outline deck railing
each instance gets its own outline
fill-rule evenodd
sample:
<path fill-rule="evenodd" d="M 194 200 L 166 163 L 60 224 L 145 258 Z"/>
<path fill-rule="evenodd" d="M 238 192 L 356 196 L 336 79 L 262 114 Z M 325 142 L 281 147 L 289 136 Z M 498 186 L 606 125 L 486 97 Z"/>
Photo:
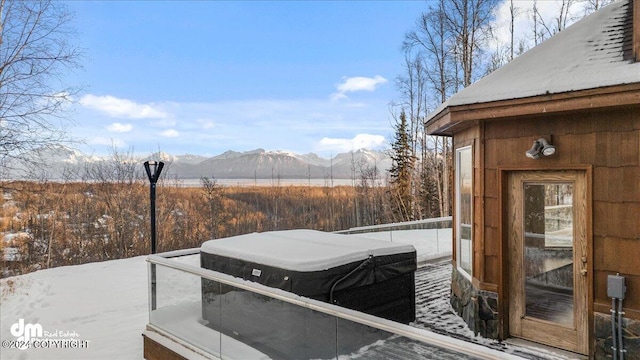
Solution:
<path fill-rule="evenodd" d="M 155 307 L 149 307 L 149 322 L 148 329 L 169 339 L 171 344 L 183 344 L 205 358 L 218 359 L 339 359 L 350 358 L 373 359 L 520 359 L 514 356 L 474 344 L 326 303 L 303 297 L 281 290 L 236 278 L 200 267 L 199 249 L 191 249 L 148 256 L 149 270 L 149 297 L 155 299 Z M 237 316 L 250 320 L 238 328 Z M 156 287 L 151 286 L 153 272 L 155 272 Z"/>
<path fill-rule="evenodd" d="M 447 217 L 431 218 L 427 219 L 403 222 L 395 223 L 356 227 L 345 230 L 336 231 L 335 233 L 350 234 L 356 234 L 376 232 L 389 232 L 403 230 L 428 229 L 441 229 L 452 228 L 452 216 Z"/>
<path fill-rule="evenodd" d="M 412 244 L 416 249 L 418 256 L 418 264 L 422 265 L 430 261 L 437 259 L 450 258 L 452 254 L 452 217 L 444 217 L 388 224 L 359 227 L 352 228 L 345 230 L 337 231 L 334 233 L 360 235 L 387 241 Z"/>

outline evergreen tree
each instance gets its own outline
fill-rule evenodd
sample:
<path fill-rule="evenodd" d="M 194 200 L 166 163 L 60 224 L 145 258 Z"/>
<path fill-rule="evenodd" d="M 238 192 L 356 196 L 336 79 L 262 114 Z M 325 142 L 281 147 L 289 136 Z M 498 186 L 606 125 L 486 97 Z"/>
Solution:
<path fill-rule="evenodd" d="M 406 114 L 402 111 L 398 121 L 395 126 L 395 136 L 391 150 L 392 167 L 389 171 L 390 175 L 390 182 L 389 193 L 391 206 L 394 217 L 396 221 L 407 221 L 413 219 L 412 174 L 415 161 L 415 157 L 412 152 Z"/>

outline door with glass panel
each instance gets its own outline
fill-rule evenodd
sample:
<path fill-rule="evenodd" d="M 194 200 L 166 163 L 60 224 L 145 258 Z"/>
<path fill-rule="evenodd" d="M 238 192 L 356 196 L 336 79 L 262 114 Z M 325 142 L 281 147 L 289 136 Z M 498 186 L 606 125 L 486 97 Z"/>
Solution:
<path fill-rule="evenodd" d="M 588 277 L 587 200 L 586 173 L 581 171 L 515 171 L 509 173 L 507 221 L 508 225 L 509 270 L 509 331 L 511 335 L 584 354 L 588 354 Z"/>

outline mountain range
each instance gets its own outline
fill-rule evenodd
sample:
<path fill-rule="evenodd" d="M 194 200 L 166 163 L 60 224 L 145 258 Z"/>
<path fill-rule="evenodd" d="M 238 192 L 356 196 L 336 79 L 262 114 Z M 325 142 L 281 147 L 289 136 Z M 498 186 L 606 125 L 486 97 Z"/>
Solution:
<path fill-rule="evenodd" d="M 155 153 L 145 157 L 125 157 L 129 161 L 159 160 L 165 162 L 165 175 L 180 179 L 198 179 L 205 177 L 222 179 L 359 179 L 362 170 L 378 168 L 378 176 L 382 176 L 391 166 L 391 158 L 382 151 L 363 149 L 338 154 L 328 160 L 312 153 L 302 155 L 284 151 L 266 151 L 262 148 L 243 152 L 230 151 L 211 157 L 189 154 L 173 155 L 162 152 Z M 38 178 L 59 179 L 73 177 L 81 178 L 85 170 L 92 165 L 113 163 L 113 156 L 102 157 L 86 155 L 78 150 L 59 145 L 40 149 L 22 155 L 21 158 L 36 160 L 40 164 L 46 164 L 45 169 L 38 174 Z M 0 178 L 10 179 L 23 178 L 28 166 L 23 163 L 6 164 L 0 174 Z"/>

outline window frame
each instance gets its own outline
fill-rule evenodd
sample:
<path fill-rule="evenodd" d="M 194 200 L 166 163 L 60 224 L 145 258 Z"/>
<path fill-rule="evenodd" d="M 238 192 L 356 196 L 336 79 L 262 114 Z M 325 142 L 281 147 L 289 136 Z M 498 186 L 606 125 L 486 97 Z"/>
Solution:
<path fill-rule="evenodd" d="M 473 266 L 474 262 L 473 255 L 473 199 L 473 145 L 468 145 L 455 149 L 455 156 L 455 215 L 456 236 L 455 240 L 456 250 L 456 269 L 466 278 L 471 280 L 473 275 Z M 462 221 L 462 195 L 460 187 L 460 175 L 462 166 L 461 162 L 462 160 L 461 153 L 469 151 L 469 173 L 471 174 L 470 185 L 469 216 L 471 220 L 469 226 L 470 247 L 468 256 L 469 270 L 462 267 Z"/>

